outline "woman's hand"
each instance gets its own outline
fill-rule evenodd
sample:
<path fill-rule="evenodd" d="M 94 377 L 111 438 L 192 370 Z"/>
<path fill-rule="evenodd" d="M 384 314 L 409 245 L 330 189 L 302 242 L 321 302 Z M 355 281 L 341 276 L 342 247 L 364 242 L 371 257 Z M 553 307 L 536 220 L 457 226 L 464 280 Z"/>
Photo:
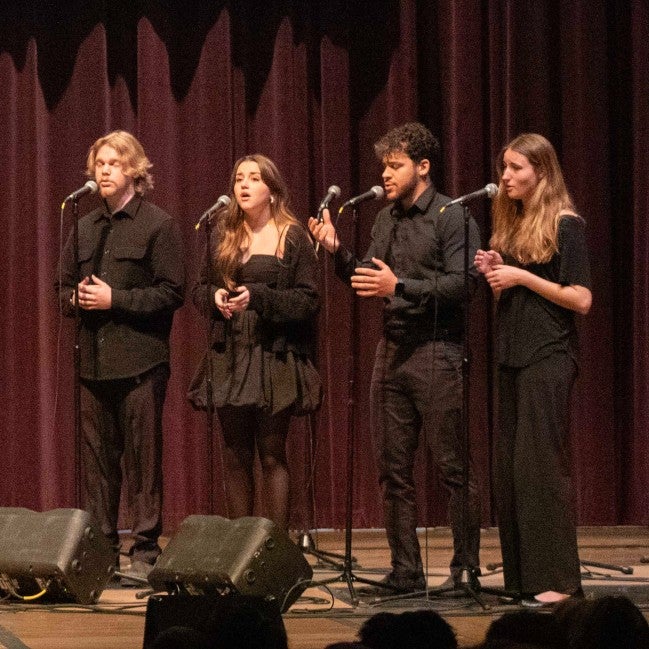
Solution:
<path fill-rule="evenodd" d="M 250 293 L 246 286 L 236 286 L 233 292 L 229 293 L 226 305 L 230 311 L 230 315 L 236 312 L 241 312 L 246 310 L 250 301 Z"/>
<path fill-rule="evenodd" d="M 529 275 L 528 271 L 512 266 L 501 264 L 492 265 L 491 269 L 485 275 L 487 281 L 493 290 L 501 291 L 523 283 L 526 275 Z"/>
<path fill-rule="evenodd" d="M 503 264 L 502 256 L 497 251 L 491 250 L 487 251 L 481 250 L 477 250 L 474 260 L 474 265 L 479 272 L 485 274 L 494 269 L 495 266 Z"/>
<path fill-rule="evenodd" d="M 229 294 L 227 290 L 223 288 L 220 288 L 216 290 L 214 297 L 216 306 L 226 320 L 232 318 L 232 310 L 228 302 L 228 296 Z"/>

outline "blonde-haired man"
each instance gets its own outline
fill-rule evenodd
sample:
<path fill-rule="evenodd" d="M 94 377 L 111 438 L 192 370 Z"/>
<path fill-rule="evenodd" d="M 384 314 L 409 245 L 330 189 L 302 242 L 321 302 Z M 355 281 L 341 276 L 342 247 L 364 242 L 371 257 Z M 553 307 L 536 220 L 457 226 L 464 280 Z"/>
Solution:
<path fill-rule="evenodd" d="M 169 338 L 174 311 L 183 304 L 185 275 L 181 239 L 177 225 L 166 212 L 144 199 L 144 193 L 153 187 L 149 161 L 137 139 L 126 131 L 115 131 L 98 139 L 89 149 L 86 173 L 97 182 L 103 205 L 79 219 L 78 295 L 81 318 L 80 338 L 82 495 L 84 507 L 91 513 L 119 553 L 117 522 L 122 484 L 122 459 L 127 478 L 129 507 L 132 520 L 131 573 L 145 578 L 160 552 L 158 539 L 162 527 L 162 412 L 169 373 Z M 57 283 L 61 308 L 66 315 L 74 315 L 74 289 L 77 276 L 72 239 L 70 235 L 61 258 L 61 281 Z"/>

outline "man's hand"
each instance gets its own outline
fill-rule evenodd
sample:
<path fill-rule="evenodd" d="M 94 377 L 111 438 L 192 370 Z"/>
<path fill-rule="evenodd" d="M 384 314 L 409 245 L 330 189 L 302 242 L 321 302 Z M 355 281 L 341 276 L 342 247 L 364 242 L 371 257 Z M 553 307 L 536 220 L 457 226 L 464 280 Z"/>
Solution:
<path fill-rule="evenodd" d="M 79 283 L 78 288 L 79 304 L 80 308 L 87 310 L 107 310 L 111 308 L 112 304 L 112 289 L 108 284 L 92 274 L 92 280 L 93 284 L 90 283 L 90 279 L 86 277 Z"/>
<path fill-rule="evenodd" d="M 329 253 L 334 253 L 339 245 L 335 229 L 331 221 L 329 209 L 327 208 L 322 211 L 323 220 L 320 221 L 312 217 L 308 219 L 308 227 L 315 240 L 319 242 Z"/>
<path fill-rule="evenodd" d="M 388 265 L 378 258 L 372 258 L 372 262 L 379 268 L 377 269 L 361 267 L 355 269 L 356 274 L 351 277 L 351 286 L 355 290 L 357 295 L 363 297 L 387 297 L 393 295 L 397 281 L 397 278 Z"/>

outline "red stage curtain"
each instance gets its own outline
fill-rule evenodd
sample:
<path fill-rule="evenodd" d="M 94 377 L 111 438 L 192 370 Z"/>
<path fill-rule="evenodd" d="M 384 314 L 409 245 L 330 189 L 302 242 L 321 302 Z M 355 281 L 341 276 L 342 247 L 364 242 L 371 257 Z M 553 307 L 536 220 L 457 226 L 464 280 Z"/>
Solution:
<path fill-rule="evenodd" d="M 380 182 L 380 170 L 371 144 L 389 128 L 407 120 L 420 119 L 441 137 L 444 161 L 436 179 L 440 189 L 455 197 L 494 180 L 493 159 L 504 143 L 520 131 L 544 132 L 556 145 L 576 204 L 588 223 L 595 301 L 590 315 L 581 320 L 581 365 L 573 418 L 573 467 L 580 524 L 649 524 L 649 444 L 648 229 L 649 17 L 645 0 L 538 2 L 534 0 L 474 0 L 342 2 L 255 2 L 141 3 L 137 7 L 73 1 L 62 8 L 42 2 L 0 11 L 0 218 L 4 228 L 0 249 L 2 355 L 0 359 L 0 505 L 43 509 L 76 505 L 72 395 L 72 324 L 59 318 L 53 288 L 61 236 L 59 212 L 61 198 L 83 184 L 84 159 L 94 139 L 115 127 L 130 130 L 141 140 L 152 162 L 156 188 L 150 198 L 178 218 L 183 231 L 190 281 L 195 277 L 203 242 L 192 226 L 226 188 L 233 161 L 242 154 L 259 150 L 276 160 L 291 190 L 295 212 L 306 221 L 331 183 L 340 184 L 344 199 Z M 350 356 L 354 356 L 354 527 L 382 527 L 382 511 L 368 425 L 368 392 L 374 349 L 380 330 L 380 302 L 358 300 L 355 340 L 350 341 L 351 292 L 333 277 L 330 260 L 322 256 L 321 285 L 323 296 L 317 359 L 326 385 L 326 402 L 314 421 L 296 420 L 290 438 L 294 529 L 344 526 Z M 165 417 L 165 518 L 169 530 L 190 513 L 210 513 L 210 489 L 216 513 L 225 515 L 218 427 L 211 471 L 204 414 L 191 411 L 184 394 L 205 343 L 203 323 L 189 304 L 177 313 L 173 335 L 173 364 Z M 490 469 L 494 427 L 491 298 L 483 285 L 472 307 L 471 442 L 481 484 L 485 525 L 492 525 Z M 424 452 L 418 466 L 421 524 L 446 525 L 446 497 Z M 359 209 L 356 250 L 363 255 L 378 203 Z M 353 246 L 351 222 L 346 212 L 338 223 L 342 240 Z M 486 207 L 478 204 L 474 210 L 487 242 L 490 223 Z M 67 235 L 73 215 L 66 210 L 62 227 Z M 91 209 L 96 199 L 83 199 L 82 210 Z M 310 466 L 309 440 L 315 445 Z"/>

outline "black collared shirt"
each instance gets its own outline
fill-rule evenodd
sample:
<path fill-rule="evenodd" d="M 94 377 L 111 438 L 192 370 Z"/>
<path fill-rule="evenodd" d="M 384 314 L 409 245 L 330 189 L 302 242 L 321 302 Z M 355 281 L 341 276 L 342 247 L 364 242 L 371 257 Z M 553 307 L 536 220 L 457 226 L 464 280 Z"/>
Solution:
<path fill-rule="evenodd" d="M 399 202 L 385 207 L 378 213 L 372 231 L 372 241 L 362 263 L 355 259 L 353 254 L 341 246 L 336 254 L 336 270 L 339 276 L 348 281 L 357 266 L 372 266 L 371 258 L 376 257 L 385 262 L 405 286 L 401 297 L 386 298 L 384 312 L 384 334 L 392 339 L 417 341 L 437 338 L 460 342 L 463 330 L 464 267 L 464 212 L 462 206 L 456 205 L 440 213 L 441 208 L 451 200 L 441 194 L 432 185 L 425 190 L 408 210 L 404 210 Z M 469 274 L 471 292 L 475 287 L 478 273 L 473 264 L 476 251 L 480 244 L 479 231 L 473 218 L 469 216 Z"/>
<path fill-rule="evenodd" d="M 123 209 L 111 215 L 106 206 L 94 210 L 79 220 L 79 263 L 81 278 L 94 274 L 112 287 L 112 307 L 108 310 L 89 311 L 80 309 L 81 319 L 80 341 L 81 363 L 80 374 L 83 379 L 110 380 L 137 376 L 157 365 L 169 362 L 169 337 L 174 311 L 183 304 L 185 275 L 181 237 L 175 221 L 160 208 L 136 195 Z M 74 308 L 70 302 L 76 279 L 72 235 L 70 234 L 61 259 L 60 306 L 65 315 L 74 316 Z"/>

